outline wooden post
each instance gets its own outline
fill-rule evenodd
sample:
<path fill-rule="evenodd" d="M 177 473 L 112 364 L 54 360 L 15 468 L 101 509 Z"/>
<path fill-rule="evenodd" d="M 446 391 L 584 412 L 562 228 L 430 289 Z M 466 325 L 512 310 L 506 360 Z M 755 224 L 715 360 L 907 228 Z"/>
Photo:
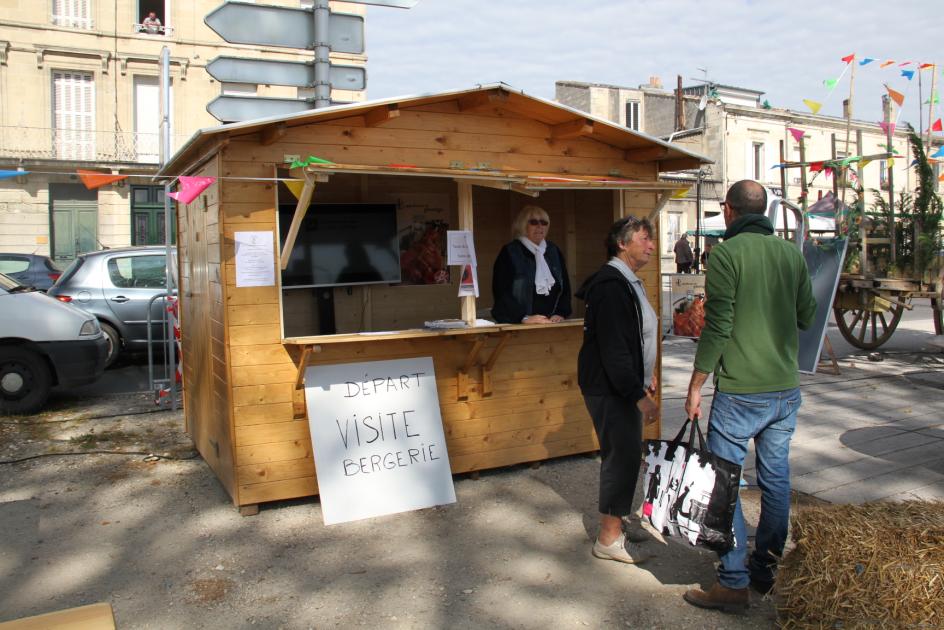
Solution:
<path fill-rule="evenodd" d="M 928 151 L 931 149 L 931 127 L 934 121 L 933 116 L 934 112 L 937 69 L 936 63 L 931 69 L 932 69 L 931 87 L 929 101 L 928 123 L 927 134 L 927 140 L 926 144 L 928 148 L 925 150 Z"/>
<path fill-rule="evenodd" d="M 801 207 L 805 217 L 808 206 L 808 190 L 805 145 L 805 136 L 801 135 L 799 142 L 800 160 L 801 165 L 800 169 L 801 177 Z"/>
<path fill-rule="evenodd" d="M 781 187 L 784 201 L 790 198 L 787 192 L 787 169 L 781 166 L 780 171 Z M 788 235 L 788 223 L 786 211 L 781 205 L 780 210 L 782 217 L 784 236 L 786 239 Z M 785 140 L 781 140 L 779 143 L 780 165 L 786 163 L 785 150 Z"/>
<path fill-rule="evenodd" d="M 839 191 L 838 180 L 839 176 L 837 172 L 837 169 L 833 168 L 833 191 L 834 199 L 839 199 Z M 835 162 L 837 159 L 837 149 L 836 134 L 832 133 L 831 136 L 831 159 Z M 825 173 L 825 167 L 824 169 L 824 175 Z"/>
<path fill-rule="evenodd" d="M 472 184 L 466 181 L 457 181 L 458 205 L 458 215 L 459 229 L 464 230 L 473 231 L 473 207 Z M 476 300 L 475 296 L 463 296 L 461 299 L 461 317 L 470 327 L 475 325 L 476 318 Z"/>
<path fill-rule="evenodd" d="M 851 123 L 853 107 L 855 72 L 856 65 L 854 57 L 850 63 L 851 69 L 850 77 L 849 98 L 844 104 L 844 114 L 846 118 L 845 151 L 845 157 L 850 157 L 850 141 Z M 842 195 L 840 199 L 840 208 L 844 207 L 845 203 L 845 196 L 848 183 L 847 175 L 848 171 L 848 166 L 841 168 L 843 178 Z M 837 221 L 837 232 L 841 224 L 840 221 Z"/>
<path fill-rule="evenodd" d="M 897 257 L 897 236 L 895 226 L 894 183 L 893 169 L 889 161 L 891 157 L 885 159 L 886 166 L 887 180 L 889 189 L 888 194 L 889 219 L 890 259 L 890 264 L 895 264 Z M 893 156 L 893 132 L 890 124 L 886 124 L 886 148 L 889 156 Z M 886 123 L 890 123 L 892 119 L 892 111 L 893 107 L 891 99 L 887 96 L 884 97 L 884 119 Z"/>

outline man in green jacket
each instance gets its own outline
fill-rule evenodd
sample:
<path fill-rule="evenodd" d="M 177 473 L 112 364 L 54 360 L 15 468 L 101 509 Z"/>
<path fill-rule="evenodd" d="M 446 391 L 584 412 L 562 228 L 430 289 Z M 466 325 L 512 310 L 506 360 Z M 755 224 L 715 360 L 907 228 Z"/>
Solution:
<path fill-rule="evenodd" d="M 732 612 L 745 609 L 749 603 L 748 585 L 765 594 L 772 588 L 777 559 L 782 555 L 788 529 L 790 501 L 789 446 L 801 401 L 798 371 L 798 329 L 806 329 L 814 320 L 816 304 L 812 294 L 810 276 L 800 250 L 792 243 L 776 237 L 770 220 L 765 216 L 767 198 L 765 189 L 755 181 L 745 180 L 732 184 L 722 205 L 726 228 L 723 242 L 713 248 L 706 284 L 705 324 L 699 342 L 685 406 L 689 418 L 700 418 L 701 388 L 713 371 L 715 390 L 708 422 L 708 446 L 714 454 L 742 465 L 751 439 L 755 441 L 757 482 L 762 492 L 762 505 L 753 554 L 747 558 L 747 535 L 739 499 L 734 518 L 735 547 L 721 557 L 717 583 L 707 591 L 692 589 L 684 594 L 685 600 L 696 606 Z"/>

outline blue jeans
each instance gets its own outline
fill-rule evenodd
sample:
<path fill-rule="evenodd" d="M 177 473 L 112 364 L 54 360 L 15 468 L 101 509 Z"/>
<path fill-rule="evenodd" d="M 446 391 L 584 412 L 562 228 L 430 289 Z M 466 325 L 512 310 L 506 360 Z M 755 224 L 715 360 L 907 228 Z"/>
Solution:
<path fill-rule="evenodd" d="M 720 558 L 721 562 L 718 572 L 719 583 L 725 587 L 738 589 L 747 587 L 751 578 L 763 582 L 772 582 L 774 568 L 783 551 L 789 525 L 790 493 L 789 448 L 791 438 L 795 430 L 797 413 L 801 403 L 801 395 L 798 388 L 777 392 L 750 394 L 727 394 L 716 390 L 710 410 L 707 440 L 711 452 L 743 466 L 750 439 L 755 441 L 757 481 L 762 493 L 760 518 L 756 533 L 754 551 L 747 563 L 747 536 L 740 499 L 738 499 L 734 519 L 735 547 Z"/>

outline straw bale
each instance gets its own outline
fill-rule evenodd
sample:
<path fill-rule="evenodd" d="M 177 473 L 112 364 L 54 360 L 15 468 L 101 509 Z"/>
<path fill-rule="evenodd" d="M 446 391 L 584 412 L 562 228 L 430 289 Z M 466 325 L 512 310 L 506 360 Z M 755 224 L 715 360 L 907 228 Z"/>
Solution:
<path fill-rule="evenodd" d="M 776 584 L 780 625 L 785 628 L 944 628 L 944 501 L 909 501 L 900 503 L 878 502 L 859 505 L 834 505 L 804 508 L 793 515 L 792 536 L 796 546 L 783 558 Z"/>

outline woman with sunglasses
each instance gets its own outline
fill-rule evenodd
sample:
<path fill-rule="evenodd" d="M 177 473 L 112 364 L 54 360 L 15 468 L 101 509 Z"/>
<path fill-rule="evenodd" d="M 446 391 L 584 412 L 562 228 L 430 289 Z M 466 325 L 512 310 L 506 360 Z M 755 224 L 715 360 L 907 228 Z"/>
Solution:
<path fill-rule="evenodd" d="M 569 317 L 572 311 L 569 279 L 563 255 L 558 247 L 546 239 L 549 226 L 548 213 L 536 205 L 527 205 L 521 209 L 513 224 L 513 240 L 503 247 L 494 265 L 492 287 L 494 302 L 492 309 L 492 318 L 499 323 L 557 323 Z"/>

